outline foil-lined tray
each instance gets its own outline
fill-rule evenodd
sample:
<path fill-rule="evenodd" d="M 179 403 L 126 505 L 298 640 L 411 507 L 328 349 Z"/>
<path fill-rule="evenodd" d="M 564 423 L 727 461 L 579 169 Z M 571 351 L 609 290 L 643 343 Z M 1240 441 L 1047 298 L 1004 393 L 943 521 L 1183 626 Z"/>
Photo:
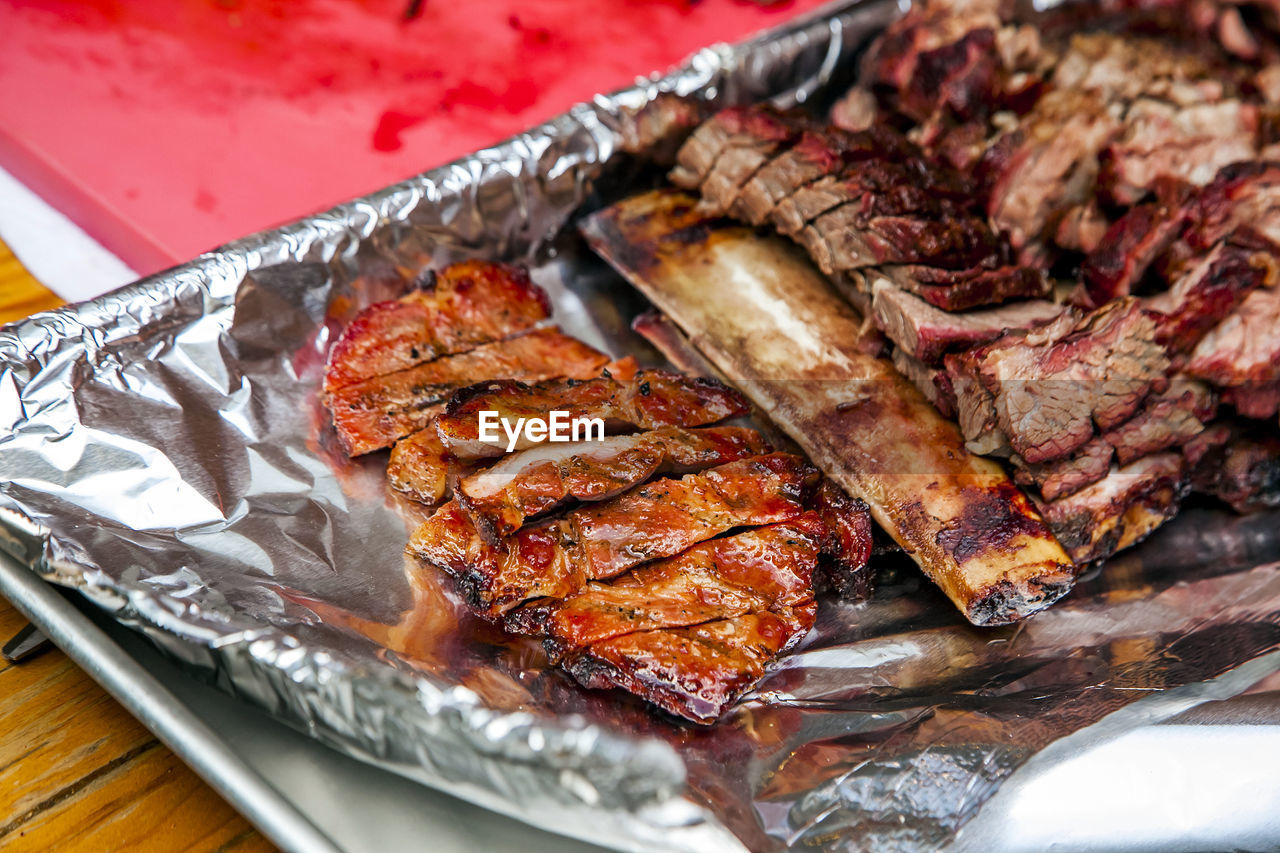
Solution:
<path fill-rule="evenodd" d="M 1280 687 L 1280 514 L 1238 518 L 1211 508 L 1192 508 L 1138 549 L 1120 555 L 1055 608 L 1016 628 L 973 629 L 909 563 L 881 557 L 879 593 L 863 606 L 823 600 L 816 630 L 726 720 L 706 730 L 675 724 L 622 695 L 584 691 L 549 666 L 536 644 L 511 640 L 472 616 L 432 577 L 413 570 L 401 553 L 416 513 L 386 490 L 383 454 L 351 462 L 338 450 L 317 397 L 327 346 L 354 311 L 403 287 L 401 272 L 469 256 L 525 261 L 552 297 L 561 326 L 613 354 L 660 360 L 628 327 L 645 302 L 585 249 L 571 226 L 573 217 L 656 180 L 682 118 L 740 102 L 823 103 L 851 80 L 858 50 L 898 12 L 891 1 L 843 2 L 742 45 L 704 49 L 680 69 L 586 104 L 502 144 L 329 212 L 234 243 L 94 301 L 33 317 L 0 333 L 0 546 L 51 581 L 73 587 L 213 682 L 345 752 L 547 829 L 628 850 L 919 849 L 964 839 L 961 829 L 1020 765 L 1165 720 L 1209 700 Z"/>

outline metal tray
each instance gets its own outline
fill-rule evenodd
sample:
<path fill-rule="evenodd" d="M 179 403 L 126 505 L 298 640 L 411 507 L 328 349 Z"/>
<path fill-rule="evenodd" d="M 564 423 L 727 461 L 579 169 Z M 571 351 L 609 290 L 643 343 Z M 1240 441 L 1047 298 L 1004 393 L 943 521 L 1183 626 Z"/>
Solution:
<path fill-rule="evenodd" d="M 851 71 L 850 54 L 894 8 L 881 0 L 854 0 L 742 47 L 704 50 L 680 71 L 581 107 L 507 143 L 318 216 L 238 242 L 100 300 L 29 320 L 0 334 L 0 414 L 22 425 L 0 449 L 13 481 L 0 492 L 0 550 L 81 593 L 195 671 L 347 754 L 551 830 L 628 849 L 738 849 L 770 843 L 872 842 L 892 849 L 955 844 L 1000 849 L 1280 848 L 1276 799 L 1247 762 L 1275 743 L 1271 694 L 1231 699 L 1280 669 L 1275 619 L 1229 583 L 1238 566 L 1260 603 L 1280 600 L 1280 577 L 1257 556 L 1258 523 L 1242 526 L 1241 552 L 1251 562 L 1185 564 L 1168 545 L 1151 567 L 1134 554 L 1113 585 L 1039 616 L 1022 634 L 974 634 L 910 572 L 893 581 L 927 617 L 896 630 L 926 630 L 945 641 L 932 656 L 896 654 L 919 674 L 948 670 L 951 648 L 972 656 L 999 642 L 1036 645 L 1073 680 L 1056 685 L 1059 695 L 1092 701 L 1023 744 L 1001 724 L 1036 707 L 1023 701 L 946 707 L 974 715 L 987 737 L 911 743 L 895 754 L 868 736 L 857 754 L 845 739 L 893 725 L 904 710 L 926 714 L 974 691 L 907 694 L 874 707 L 843 708 L 755 699 L 736 726 L 713 730 L 732 749 L 690 756 L 718 773 L 732 806 L 718 813 L 687 789 L 683 751 L 698 740 L 622 702 L 544 681 L 549 700 L 486 704 L 484 676 L 510 677 L 479 644 L 450 643 L 474 678 L 464 689 L 448 656 L 437 671 L 401 670 L 369 638 L 339 631 L 322 616 L 354 597 L 367 609 L 409 591 L 400 564 L 401 522 L 363 499 L 386 486 L 375 466 L 325 467 L 307 424 L 328 304 L 377 295 L 356 285 L 357 272 L 472 254 L 534 259 L 568 330 L 607 347 L 626 333 L 625 289 L 605 268 L 552 237 L 610 176 L 616 186 L 658 141 L 644 111 L 669 94 L 691 95 L 703 107 L 772 96 L 785 103 L 811 98 Z M 129 653 L 87 629 L 82 615 L 39 610 L 52 592 L 34 578 L 3 572 L 15 601 L 254 820 L 291 846 L 322 848 L 339 834 L 331 825 L 357 801 L 340 781 L 328 800 L 296 797 L 310 780 L 263 769 L 251 731 L 188 712 Z M 1053 641 L 1087 624 L 1091 665 L 1124 639 L 1111 599 L 1146 613 L 1164 632 L 1196 639 L 1195 658 L 1131 705 L 1124 686 L 1084 693 L 1091 671 Z M 738 768 L 764 778 L 801 748 L 835 739 L 848 774 L 801 779 L 778 799 L 758 805 Z M 800 650 L 785 666 L 867 674 L 874 669 L 856 631 L 838 643 Z M 753 753 L 773 724 L 808 713 L 818 725 Z M 1179 565 L 1217 596 L 1212 620 L 1183 589 Z M 1209 626 L 1247 629 L 1229 655 Z M 255 513 L 224 513 L 223 496 L 257 501 Z M 308 575 L 291 574 L 298 554 L 327 557 Z M 299 599 L 299 578 L 313 583 L 329 601 Z M 325 524 L 342 522 L 351 540 L 325 536 Z M 1104 787 L 1136 769 L 1143 784 Z M 726 831 L 722 819 L 735 817 L 750 841 Z M 893 687 L 893 663 L 873 678 Z M 1077 768 L 1064 796 L 1061 768 Z M 1160 596 L 1140 594 L 1147 582 L 1158 582 Z"/>
<path fill-rule="evenodd" d="M 0 555 L 0 592 L 280 848 L 298 853 L 377 853 L 428 846 L 439 853 L 470 853 L 477 850 L 516 850 L 534 853 L 589 853 L 603 848 L 548 833 L 340 754 L 188 675 L 137 634 L 123 627 L 76 594 L 49 586 L 13 560 Z M 1105 740 L 1106 721 L 1073 737 L 1100 741 L 1093 749 L 1064 743 L 1059 751 L 1079 753 L 1063 763 L 1047 752 L 1017 771 L 960 835 L 952 850 L 991 853 L 1141 851 L 1280 850 L 1280 775 L 1271 771 L 1280 764 L 1280 693 L 1210 702 L 1169 723 L 1136 729 L 1115 740 Z M 1065 791 L 1071 791 L 1070 808 L 1045 809 Z"/>
<path fill-rule="evenodd" d="M 189 675 L 138 634 L 120 625 L 78 594 L 51 586 L 11 559 L 0 555 L 0 593 L 282 850 L 300 853 L 379 853 L 427 846 L 440 853 L 473 853 L 478 850 L 519 850 L 537 853 L 591 853 L 602 848 L 549 833 L 345 756 Z"/>

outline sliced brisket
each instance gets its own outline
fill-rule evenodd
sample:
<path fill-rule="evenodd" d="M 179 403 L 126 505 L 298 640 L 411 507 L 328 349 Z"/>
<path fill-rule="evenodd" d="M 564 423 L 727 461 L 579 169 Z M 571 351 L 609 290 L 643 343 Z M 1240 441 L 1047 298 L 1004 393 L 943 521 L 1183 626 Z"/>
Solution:
<path fill-rule="evenodd" d="M 1138 542 L 1175 515 L 1187 490 L 1184 460 L 1180 453 L 1166 452 L 1145 457 L 1125 467 L 1113 468 L 1103 479 L 1069 495 L 1056 500 L 1039 503 L 1045 521 L 1078 565 L 1107 557 Z"/>
<path fill-rule="evenodd" d="M 1253 290 L 1217 325 L 1202 338 L 1191 353 L 1186 369 L 1188 374 L 1205 379 L 1219 386 L 1232 387 L 1264 386 L 1280 379 L 1280 287 L 1268 286 Z"/>
<path fill-rule="evenodd" d="M 1194 380 L 1179 377 L 1172 380 L 1166 391 L 1149 396 L 1138 413 L 1128 421 L 1103 433 L 1101 438 L 1114 449 L 1119 464 L 1126 465 L 1147 455 L 1184 444 L 1199 434 L 1217 413 L 1216 397 L 1208 386 Z"/>
<path fill-rule="evenodd" d="M 873 314 L 878 327 L 900 348 L 925 363 L 938 364 L 946 352 L 967 348 L 994 340 L 1011 330 L 1025 330 L 1047 323 L 1063 311 L 1062 306 L 1043 300 L 1017 302 L 998 307 L 957 313 L 942 310 L 899 286 L 907 276 L 896 278 L 892 284 L 889 280 L 872 275 Z"/>
<path fill-rule="evenodd" d="M 1221 423 L 1213 426 L 1186 447 L 1186 455 L 1192 467 L 1192 486 L 1196 491 L 1219 498 L 1241 513 L 1280 507 L 1280 437 L 1273 428 L 1241 423 Z"/>
<path fill-rule="evenodd" d="M 1155 339 L 1156 325 L 1135 299 L 1117 301 L 1085 316 L 1067 314 L 1043 327 L 1025 333 L 1009 335 L 966 354 L 955 362 L 958 374 L 978 379 L 955 383 L 967 440 L 977 442 L 989 429 L 992 409 L 996 423 L 1014 450 L 1030 464 L 1067 456 L 1093 437 L 1095 425 L 1105 431 L 1131 418 L 1153 385 L 1164 377 L 1171 363 Z M 986 412 L 981 418 L 971 415 L 966 425 L 965 411 Z"/>
<path fill-rule="evenodd" d="M 1043 463 L 1027 463 L 1019 458 L 1015 458 L 1015 479 L 1020 485 L 1037 487 L 1044 501 L 1054 501 L 1099 481 L 1109 473 L 1114 452 L 1112 446 L 1101 438 L 1093 438 L 1069 456 Z"/>

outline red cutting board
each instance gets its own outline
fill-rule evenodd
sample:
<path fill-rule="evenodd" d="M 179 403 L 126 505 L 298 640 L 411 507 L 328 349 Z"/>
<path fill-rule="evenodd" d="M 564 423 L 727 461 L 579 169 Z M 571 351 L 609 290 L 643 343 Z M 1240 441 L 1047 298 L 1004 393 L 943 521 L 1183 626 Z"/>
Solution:
<path fill-rule="evenodd" d="M 637 76 L 672 66 L 704 44 L 737 40 L 821 4 L 822 0 L 798 0 L 766 6 L 735 0 L 454 0 L 353 0 L 8 0 L 0 5 L 0 164 L 144 275 L 222 243 L 386 186 L 529 127 L 594 94 L 631 84 Z"/>

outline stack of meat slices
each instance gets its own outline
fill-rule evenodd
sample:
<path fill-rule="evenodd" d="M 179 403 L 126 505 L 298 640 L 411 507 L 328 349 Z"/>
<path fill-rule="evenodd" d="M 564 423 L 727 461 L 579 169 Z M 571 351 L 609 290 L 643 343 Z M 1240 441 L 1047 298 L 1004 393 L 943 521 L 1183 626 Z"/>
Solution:
<path fill-rule="evenodd" d="M 989 227 L 976 204 L 973 183 L 958 173 L 927 158 L 920 148 L 886 127 L 852 132 L 815 126 L 811 119 L 758 106 L 722 110 L 698 128 L 680 149 L 671 180 L 682 188 L 700 190 L 704 204 L 757 225 L 769 223 L 801 244 L 824 272 L 848 283 L 864 308 L 869 304 L 864 272 L 879 269 L 890 282 L 945 310 L 961 310 L 1017 298 L 1041 297 L 1049 293 L 1048 281 L 1039 271 L 1013 266 L 1009 243 Z"/>
<path fill-rule="evenodd" d="M 816 615 L 815 582 L 853 599 L 869 593 L 870 518 L 864 503 L 850 499 L 800 456 L 777 452 L 753 429 L 719 424 L 748 413 L 745 398 L 718 382 L 616 362 L 554 329 L 536 328 L 548 315 L 547 301 L 521 271 L 475 262 L 447 268 L 429 289 L 368 308 L 353 321 L 332 349 L 324 393 L 340 440 L 352 456 L 393 446 L 388 472 L 392 487 L 437 510 L 413 532 L 407 551 L 451 577 L 470 608 L 516 634 L 543 638 L 549 654 L 586 687 L 621 687 L 682 718 L 711 723 L 763 674 L 767 665 L 809 633 Z M 607 435 L 599 440 L 531 444 L 527 431 L 495 440 L 479 427 L 482 411 L 514 424 L 519 417 L 550 422 L 553 411 L 573 419 L 598 419 Z"/>
<path fill-rule="evenodd" d="M 413 533 L 408 551 L 452 577 L 461 596 L 476 612 L 516 633 L 542 637 L 550 655 L 587 687 L 621 687 L 680 717 L 710 723 L 763 674 L 765 666 L 807 634 L 815 619 L 814 581 L 828 583 L 855 597 L 867 594 L 871 521 L 864 505 L 848 498 L 799 456 L 773 452 L 757 431 L 735 426 L 705 426 L 747 412 L 745 400 L 715 381 L 642 370 L 627 380 L 605 377 L 584 382 L 485 383 L 457 395 L 435 424 L 439 445 L 464 471 L 454 483 L 453 496 Z M 554 409 L 578 417 L 599 417 L 615 433 L 600 441 L 521 446 L 493 461 L 503 449 L 479 440 L 478 412 L 545 419 Z"/>
<path fill-rule="evenodd" d="M 339 440 L 352 457 L 389 447 L 402 438 L 426 429 L 455 392 L 485 378 L 510 378 L 531 381 L 556 377 L 597 377 L 610 357 L 553 328 L 541 326 L 551 311 L 546 295 L 521 270 L 489 262 L 470 261 L 452 265 L 428 280 L 426 286 L 399 299 L 371 305 L 354 318 L 331 348 L 324 384 L 324 400 L 331 413 Z"/>
<path fill-rule="evenodd" d="M 971 451 L 1006 459 L 1077 563 L 1103 558 L 1135 542 L 1174 514 L 1188 489 L 1206 490 L 1241 508 L 1280 504 L 1280 458 L 1251 436 L 1274 428 L 1280 403 L 1280 173 L 1276 130 L 1280 109 L 1280 43 L 1272 26 L 1245 28 L 1239 5 L 1174 0 L 1067 4 L 1106 12 L 1106 32 L 1078 32 L 1088 16 L 1066 11 L 1076 32 L 1009 20 L 1009 5 L 998 0 L 923 0 L 889 28 L 866 55 L 863 82 L 832 114 L 842 127 L 828 128 L 764 107 L 725 110 L 694 132 L 679 153 L 672 181 L 701 191 L 704 205 L 753 224 L 768 223 L 798 241 L 850 302 L 871 317 L 894 346 L 893 363 L 945 414 L 958 420 Z M 1069 275 L 1055 300 L 1046 299 L 1050 272 Z M 1223 479 L 1207 468 L 1224 460 L 1241 475 Z"/>

